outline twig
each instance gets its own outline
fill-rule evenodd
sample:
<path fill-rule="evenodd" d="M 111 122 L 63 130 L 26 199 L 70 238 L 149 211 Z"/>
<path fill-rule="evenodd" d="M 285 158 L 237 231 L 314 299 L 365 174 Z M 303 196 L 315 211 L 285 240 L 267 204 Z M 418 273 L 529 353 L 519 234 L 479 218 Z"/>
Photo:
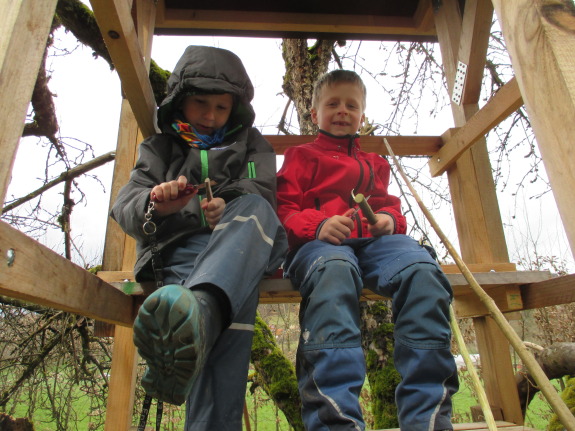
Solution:
<path fill-rule="evenodd" d="M 87 172 L 115 159 L 115 152 L 109 152 L 90 161 L 81 165 L 77 166 L 70 170 L 63 172 L 56 178 L 43 186 L 23 197 L 5 206 L 2 210 L 2 214 L 7 212 L 38 196 L 52 187 L 61 183 L 79 176 Z"/>
<path fill-rule="evenodd" d="M 537 361 L 511 326 L 493 300 L 478 283 L 469 269 L 446 236 L 413 187 L 398 162 L 393 151 L 386 138 L 383 138 L 384 143 L 397 168 L 421 209 L 455 261 L 457 265 L 472 289 L 487 308 L 493 318 L 530 372 L 559 419 L 568 431 L 575 431 L 575 418 L 566 405 L 561 399 L 545 374 Z"/>

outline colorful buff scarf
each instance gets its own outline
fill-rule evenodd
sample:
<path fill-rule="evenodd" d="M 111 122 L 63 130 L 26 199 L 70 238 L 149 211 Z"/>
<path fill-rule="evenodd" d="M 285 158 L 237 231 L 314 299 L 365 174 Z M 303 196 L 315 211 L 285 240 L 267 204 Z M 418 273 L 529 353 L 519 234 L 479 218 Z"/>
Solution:
<path fill-rule="evenodd" d="M 203 135 L 197 132 L 191 124 L 182 121 L 177 118 L 173 124 L 172 122 L 172 127 L 178 134 L 181 137 L 185 140 L 190 147 L 200 149 L 208 149 L 214 146 L 222 143 L 225 137 L 227 126 L 225 126 L 219 129 L 212 135 Z"/>

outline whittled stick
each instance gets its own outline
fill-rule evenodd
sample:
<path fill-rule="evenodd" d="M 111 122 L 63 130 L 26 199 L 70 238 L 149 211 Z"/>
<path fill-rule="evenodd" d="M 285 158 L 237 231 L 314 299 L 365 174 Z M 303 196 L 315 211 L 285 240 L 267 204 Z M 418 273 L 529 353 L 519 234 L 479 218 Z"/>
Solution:
<path fill-rule="evenodd" d="M 210 202 L 213 198 L 213 196 L 211 188 L 211 182 L 209 178 L 206 178 L 205 181 L 206 197 L 208 202 Z"/>
<path fill-rule="evenodd" d="M 373 225 L 377 223 L 377 219 L 371 207 L 368 203 L 363 194 L 359 193 L 353 197 L 355 202 L 358 204 L 361 209 L 363 214 L 367 219 L 369 224 Z"/>

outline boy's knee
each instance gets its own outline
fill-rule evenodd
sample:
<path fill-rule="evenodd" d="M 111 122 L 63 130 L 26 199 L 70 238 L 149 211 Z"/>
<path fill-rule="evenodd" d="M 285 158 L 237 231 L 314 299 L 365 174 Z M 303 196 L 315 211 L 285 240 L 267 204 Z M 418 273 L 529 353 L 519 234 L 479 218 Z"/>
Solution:
<path fill-rule="evenodd" d="M 344 259 L 331 258 L 320 262 L 314 267 L 310 268 L 308 281 L 313 287 L 322 286 L 327 286 L 331 295 L 346 295 L 354 292 L 357 296 L 363 287 L 359 270 L 351 261 Z"/>

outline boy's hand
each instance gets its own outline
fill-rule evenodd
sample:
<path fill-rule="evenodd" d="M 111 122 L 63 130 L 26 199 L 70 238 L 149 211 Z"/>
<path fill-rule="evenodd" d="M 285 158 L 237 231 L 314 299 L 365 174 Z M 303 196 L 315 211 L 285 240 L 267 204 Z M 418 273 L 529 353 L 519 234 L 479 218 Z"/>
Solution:
<path fill-rule="evenodd" d="M 208 202 L 207 198 L 204 198 L 200 204 L 210 228 L 214 228 L 220 220 L 223 213 L 226 205 L 225 201 L 221 198 L 214 198 Z"/>
<path fill-rule="evenodd" d="M 156 185 L 151 191 L 150 195 L 151 199 L 155 201 L 155 212 L 157 216 L 164 217 L 173 214 L 181 210 L 195 195 L 195 193 L 184 195 L 179 198 L 178 197 L 179 192 L 185 189 L 187 182 L 187 178 L 181 175 L 178 179 Z"/>
<path fill-rule="evenodd" d="M 370 233 L 373 237 L 377 237 L 385 235 L 392 235 L 394 231 L 395 227 L 394 219 L 388 214 L 374 214 L 377 220 L 374 225 L 368 224 L 368 229 Z M 367 223 L 367 218 L 362 218 L 363 223 Z"/>
<path fill-rule="evenodd" d="M 350 216 L 354 211 L 352 208 L 343 215 L 337 215 L 333 216 L 326 221 L 321 228 L 318 234 L 318 239 L 336 245 L 341 245 L 342 242 L 351 235 L 351 232 L 354 227 L 354 223 Z"/>

